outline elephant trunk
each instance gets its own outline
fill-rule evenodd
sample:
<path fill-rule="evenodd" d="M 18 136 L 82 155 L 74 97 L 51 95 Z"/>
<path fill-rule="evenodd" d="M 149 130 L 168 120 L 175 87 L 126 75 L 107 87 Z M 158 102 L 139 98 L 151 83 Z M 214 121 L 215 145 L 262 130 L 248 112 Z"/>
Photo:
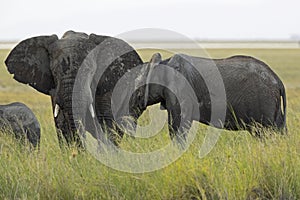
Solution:
<path fill-rule="evenodd" d="M 82 145 L 80 137 L 84 136 L 85 132 L 85 117 L 89 102 L 86 99 L 82 93 L 74 94 L 73 91 L 74 84 L 75 80 L 75 78 L 71 77 L 72 78 L 68 77 L 63 79 L 61 86 L 62 93 L 63 109 L 65 121 L 64 123 L 67 123 L 68 128 L 67 132 L 63 133 L 66 139 L 69 144 L 75 142 L 77 146 L 78 145 L 81 146 Z"/>

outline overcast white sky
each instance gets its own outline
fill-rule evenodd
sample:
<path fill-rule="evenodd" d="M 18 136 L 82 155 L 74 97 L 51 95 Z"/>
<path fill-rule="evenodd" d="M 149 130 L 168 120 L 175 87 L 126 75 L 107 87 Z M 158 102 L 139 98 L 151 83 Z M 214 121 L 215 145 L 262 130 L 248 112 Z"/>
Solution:
<path fill-rule="evenodd" d="M 124 32 L 142 28 L 162 28 L 175 31 L 194 39 L 208 39 L 212 40 L 229 39 L 249 39 L 253 40 L 258 39 L 290 39 L 292 35 L 300 37 L 300 0 L 181 0 L 94 0 L 50 0 L 46 1 L 38 0 L 6 0 L 1 2 L 0 23 L 0 40 L 18 40 L 27 38 L 32 36 L 43 35 L 56 34 L 60 36 L 66 31 L 70 29 L 89 33 L 104 34 L 113 36 Z"/>

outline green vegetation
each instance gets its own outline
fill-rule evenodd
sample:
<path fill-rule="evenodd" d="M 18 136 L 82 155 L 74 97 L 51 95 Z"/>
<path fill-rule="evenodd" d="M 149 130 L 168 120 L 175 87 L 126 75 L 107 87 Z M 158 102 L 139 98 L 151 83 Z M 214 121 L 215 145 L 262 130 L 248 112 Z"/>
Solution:
<path fill-rule="evenodd" d="M 201 125 L 196 138 L 189 150 L 175 162 L 164 168 L 150 173 L 138 174 L 132 174 L 114 170 L 103 165 L 88 153 L 79 153 L 74 149 L 60 150 L 53 121 L 50 98 L 25 85 L 18 83 L 9 75 L 3 62 L 9 51 L 0 50 L 0 103 L 4 104 L 16 101 L 21 101 L 28 105 L 37 116 L 42 126 L 41 145 L 40 151 L 31 153 L 21 146 L 9 135 L 1 134 L 0 139 L 0 199 L 140 199 L 300 199 L 300 122 L 300 50 L 283 49 L 279 50 L 259 49 L 210 49 L 209 53 L 214 59 L 239 54 L 252 55 L 268 63 L 282 79 L 287 89 L 288 109 L 287 121 L 289 130 L 289 134 L 285 136 L 271 133 L 270 137 L 261 140 L 253 137 L 245 131 L 234 132 L 224 131 L 216 145 L 209 155 L 201 159 L 199 157 L 199 149 L 203 141 L 205 126 Z M 168 134 L 165 128 L 160 134 L 146 141 L 125 137 L 121 144 L 122 148 L 147 151 L 159 148 L 169 142 Z M 144 60 L 148 60 L 153 51 L 147 50 L 140 52 Z M 184 52 L 194 55 L 198 55 L 196 50 L 188 50 Z M 164 52 L 164 58 L 171 54 Z M 147 120 L 147 115 L 143 117 Z"/>

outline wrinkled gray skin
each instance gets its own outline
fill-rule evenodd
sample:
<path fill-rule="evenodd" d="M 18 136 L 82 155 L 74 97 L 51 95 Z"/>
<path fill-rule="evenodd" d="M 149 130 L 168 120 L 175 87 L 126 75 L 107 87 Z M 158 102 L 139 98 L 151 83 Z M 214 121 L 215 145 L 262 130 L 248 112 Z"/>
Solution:
<path fill-rule="evenodd" d="M 34 114 L 25 104 L 17 102 L 6 105 L 0 105 L 0 126 L 2 130 L 11 130 L 14 134 L 17 139 L 20 140 L 28 139 L 28 141 L 34 146 L 32 147 L 37 147 L 39 146 L 40 138 L 40 125 Z"/>
<path fill-rule="evenodd" d="M 177 75 L 180 74 L 184 76 L 191 86 L 197 97 L 197 102 L 198 108 L 191 108 L 190 113 L 199 108 L 200 118 L 195 118 L 192 112 L 190 120 L 195 120 L 205 124 L 214 126 L 218 128 L 224 128 L 230 130 L 238 130 L 243 129 L 251 132 L 254 126 L 258 123 L 263 127 L 271 127 L 286 131 L 286 97 L 284 85 L 276 74 L 263 62 L 254 58 L 246 56 L 235 56 L 223 59 L 210 59 L 190 56 L 179 54 L 165 60 L 161 60 L 160 54 L 154 54 L 150 62 L 144 65 L 145 72 L 140 79 L 146 86 L 140 87 L 131 98 L 130 107 L 130 113 L 136 119 L 140 116 L 147 106 L 160 103 L 163 108 L 168 109 L 169 129 L 171 139 L 182 131 L 190 128 L 191 123 L 189 121 L 180 121 L 189 114 L 179 108 L 185 102 L 179 102 L 175 95 L 168 88 L 178 88 L 178 94 L 183 93 L 185 86 L 179 84 Z M 225 118 L 221 124 L 211 122 L 211 100 L 209 91 L 203 78 L 193 67 L 196 64 L 203 69 L 208 69 L 216 66 L 223 81 L 225 89 L 226 99 L 225 105 L 226 113 Z M 151 73 L 155 68 L 162 68 L 166 69 L 166 66 L 175 70 L 174 74 L 169 72 Z M 156 84 L 145 84 L 151 79 L 167 85 L 167 88 Z M 214 75 L 203 77 L 207 80 L 214 80 Z M 181 135 L 176 139 L 185 140 L 186 135 Z M 211 91 L 215 98 L 218 100 L 218 95 Z M 179 130 L 181 122 L 183 123 L 183 130 Z M 280 104 L 283 100 L 283 106 Z"/>
<path fill-rule="evenodd" d="M 69 144 L 75 143 L 80 146 L 81 141 L 77 133 L 83 134 L 86 130 L 93 134 L 94 138 L 97 129 L 96 124 L 84 126 L 86 122 L 90 122 L 95 120 L 92 113 L 96 111 L 96 117 L 101 125 L 105 125 L 109 130 L 114 127 L 110 104 L 111 93 L 117 81 L 128 70 L 143 62 L 133 48 L 120 39 L 92 34 L 88 35 L 81 32 L 67 31 L 60 40 L 56 35 L 46 36 L 40 36 L 27 39 L 19 43 L 11 52 L 5 62 L 10 73 L 14 74 L 14 79 L 24 84 L 28 84 L 40 92 L 51 96 L 54 117 L 60 144 L 65 140 Z M 119 57 L 112 62 L 101 78 L 99 77 L 94 77 L 97 65 L 90 66 L 86 66 L 80 71 L 85 73 L 83 82 L 75 95 L 76 102 L 72 101 L 72 96 L 73 88 L 78 70 L 86 57 L 95 47 L 108 39 L 117 43 L 121 43 L 132 50 L 131 51 Z M 114 56 L 114 48 L 120 48 L 117 46 L 109 46 L 111 42 L 107 44 L 112 50 L 102 57 L 109 58 Z M 109 134 L 109 139 L 116 145 L 118 137 L 114 134 Z M 79 119 L 73 119 L 76 114 L 83 116 Z M 118 129 L 116 129 L 121 137 L 124 134 Z M 102 61 L 97 61 L 99 65 Z M 79 113 L 73 113 L 74 110 Z M 90 109 L 91 105 L 94 110 Z M 95 82 L 98 78 L 99 82 Z"/>

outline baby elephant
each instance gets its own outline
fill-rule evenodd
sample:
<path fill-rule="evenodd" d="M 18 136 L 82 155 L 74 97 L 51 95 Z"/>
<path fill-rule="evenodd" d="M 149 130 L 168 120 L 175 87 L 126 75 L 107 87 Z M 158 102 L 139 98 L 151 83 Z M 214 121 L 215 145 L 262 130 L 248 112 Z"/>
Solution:
<path fill-rule="evenodd" d="M 6 105 L 0 105 L 0 128 L 5 131 L 7 130 L 11 130 L 14 134 L 16 138 L 16 139 L 21 140 L 28 139 L 28 140 L 35 148 L 39 146 L 40 138 L 40 125 L 37 119 L 33 113 L 25 104 L 17 102 Z"/>
<path fill-rule="evenodd" d="M 184 132 L 190 128 L 190 123 L 194 120 L 219 128 L 224 128 L 230 130 L 243 130 L 254 131 L 260 135 L 260 131 L 254 127 L 269 127 L 281 130 L 286 130 L 286 97 L 284 85 L 277 75 L 272 71 L 268 65 L 261 61 L 248 56 L 235 56 L 223 59 L 212 59 L 188 56 L 189 55 L 178 54 L 166 60 L 161 60 L 160 54 L 154 54 L 151 61 L 143 65 L 135 81 L 137 90 L 131 98 L 130 104 L 130 111 L 134 118 L 138 118 L 148 105 L 159 103 L 168 111 L 170 131 L 171 137 L 175 137 L 184 141 L 186 136 Z"/>

